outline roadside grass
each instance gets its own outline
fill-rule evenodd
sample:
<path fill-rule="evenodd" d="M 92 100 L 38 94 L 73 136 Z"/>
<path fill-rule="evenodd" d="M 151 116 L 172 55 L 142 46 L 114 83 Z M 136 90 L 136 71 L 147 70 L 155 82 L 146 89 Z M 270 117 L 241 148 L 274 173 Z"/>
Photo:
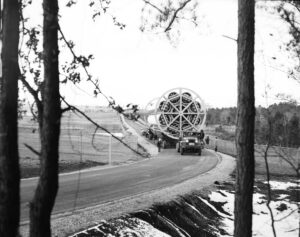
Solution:
<path fill-rule="evenodd" d="M 95 166 L 101 166 L 109 164 L 109 137 L 104 134 L 105 132 L 98 129 L 95 132 L 95 127 L 84 118 L 71 112 L 64 114 L 61 122 L 60 149 L 60 161 L 59 166 L 60 172 L 68 172 L 81 169 L 88 168 Z M 38 152 L 40 148 L 40 144 L 38 127 L 37 122 L 33 121 L 30 116 L 25 116 L 19 123 L 19 147 L 21 174 L 22 178 L 38 176 L 40 164 L 38 156 L 25 146 L 28 145 Z M 113 133 L 124 134 L 124 132 L 118 115 L 115 111 L 108 109 L 101 109 L 97 111 L 89 111 L 86 113 L 98 123 Z M 111 138 L 111 165 L 117 165 L 143 159 L 114 138 Z M 131 135 L 125 134 L 123 140 L 133 148 L 142 151 L 142 148 L 138 146 L 136 137 Z M 96 135 L 93 137 L 94 132 Z"/>
<path fill-rule="evenodd" d="M 63 173 L 81 170 L 81 169 L 85 169 L 97 166 L 102 166 L 107 164 L 108 163 L 103 163 L 91 161 L 92 160 L 87 160 L 84 162 L 74 162 L 66 161 L 62 160 L 64 161 L 60 161 L 59 166 L 59 173 Z M 24 178 L 28 178 L 38 176 L 40 171 L 40 167 L 39 164 L 33 165 L 35 163 L 32 163 L 28 164 L 23 164 L 21 168 L 21 177 Z"/>

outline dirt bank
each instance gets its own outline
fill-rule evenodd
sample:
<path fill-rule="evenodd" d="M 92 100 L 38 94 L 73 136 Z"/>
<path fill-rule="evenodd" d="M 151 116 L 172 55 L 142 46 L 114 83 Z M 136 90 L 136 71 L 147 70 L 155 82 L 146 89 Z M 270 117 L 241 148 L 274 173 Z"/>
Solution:
<path fill-rule="evenodd" d="M 164 203 L 154 204 L 149 208 L 106 221 L 102 221 L 90 228 L 72 235 L 72 237 L 123 236 L 160 237 L 164 236 L 181 237 L 193 237 L 206 236 L 210 237 L 221 236 L 233 236 L 233 213 L 234 191 L 234 180 L 230 181 L 216 182 L 212 190 L 209 194 L 198 191 L 178 197 L 171 201 Z M 288 182 L 278 181 L 271 181 L 270 183 L 272 190 L 272 200 L 270 203 L 270 207 L 273 213 L 275 221 L 275 230 L 278 236 L 297 237 L 299 232 L 299 216 L 297 203 L 299 206 L 299 185 L 295 179 Z M 255 183 L 255 190 L 253 196 L 253 236 L 273 236 L 270 221 L 270 214 L 266 205 L 267 201 L 267 183 L 263 180 L 257 180 Z"/>

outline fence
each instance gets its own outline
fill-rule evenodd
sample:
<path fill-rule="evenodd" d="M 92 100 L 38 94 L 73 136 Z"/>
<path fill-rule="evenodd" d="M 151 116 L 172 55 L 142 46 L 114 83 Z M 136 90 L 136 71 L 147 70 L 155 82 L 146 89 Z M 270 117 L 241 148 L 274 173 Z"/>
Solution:
<path fill-rule="evenodd" d="M 74 128 L 61 129 L 59 152 L 60 154 L 60 160 L 64 162 L 73 162 L 90 161 L 97 162 L 101 164 L 105 164 L 110 163 L 115 164 L 140 159 L 140 156 L 132 151 L 119 141 L 112 137 L 107 133 L 98 132 L 94 134 L 88 129 Z M 21 159 L 21 164 L 25 162 L 25 165 L 35 164 L 39 164 L 38 156 L 31 151 L 28 146 L 32 147 L 35 151 L 40 151 L 40 145 L 39 132 L 37 128 L 32 126 L 23 126 L 19 128 L 19 151 Z M 138 150 L 137 136 L 124 136 L 120 133 L 113 134 L 117 136 L 132 147 L 133 149 Z"/>
<path fill-rule="evenodd" d="M 295 175 L 296 173 L 295 169 L 299 168 L 300 162 L 300 149 L 274 146 L 270 146 L 267 154 L 268 162 L 272 174 L 279 175 L 283 174 L 290 175 Z M 208 148 L 213 149 L 217 148 L 219 152 L 230 155 L 235 157 L 237 154 L 235 142 L 218 139 L 210 137 L 210 141 L 208 147 Z M 265 173 L 265 168 L 264 153 L 266 149 L 266 145 L 255 145 L 255 151 L 256 173 Z"/>

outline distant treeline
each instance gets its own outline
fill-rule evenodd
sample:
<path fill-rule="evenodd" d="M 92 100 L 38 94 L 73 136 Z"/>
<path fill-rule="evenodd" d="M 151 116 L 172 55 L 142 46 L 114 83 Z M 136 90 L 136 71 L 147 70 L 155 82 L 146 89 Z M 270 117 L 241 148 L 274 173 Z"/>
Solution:
<path fill-rule="evenodd" d="M 269 140 L 271 145 L 283 146 L 290 147 L 300 147 L 300 107 L 292 103 L 280 103 L 278 104 L 274 104 L 266 108 L 260 106 L 256 108 L 255 131 L 255 139 L 257 144 L 267 144 Z M 235 125 L 237 109 L 236 107 L 232 107 L 228 108 L 216 108 L 208 109 L 207 116 L 206 124 L 209 126 L 214 125 L 225 125 L 230 126 Z"/>

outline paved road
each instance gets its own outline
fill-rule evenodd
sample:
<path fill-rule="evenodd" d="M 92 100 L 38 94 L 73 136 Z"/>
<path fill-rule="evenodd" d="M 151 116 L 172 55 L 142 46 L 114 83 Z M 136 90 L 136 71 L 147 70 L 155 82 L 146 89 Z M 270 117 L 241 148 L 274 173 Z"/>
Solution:
<path fill-rule="evenodd" d="M 173 149 L 166 149 L 159 156 L 129 165 L 110 168 L 103 168 L 86 172 L 66 174 L 60 176 L 60 187 L 53 214 L 61 213 L 74 210 L 74 208 L 83 208 L 103 203 L 132 195 L 141 193 L 173 185 L 197 176 L 210 170 L 216 166 L 218 162 L 218 158 L 213 152 L 206 150 L 203 151 L 202 156 L 198 156 L 193 154 L 181 156 Z M 31 200 L 37 181 L 36 179 L 26 179 L 21 181 L 21 221 L 28 220 L 28 202 Z"/>

